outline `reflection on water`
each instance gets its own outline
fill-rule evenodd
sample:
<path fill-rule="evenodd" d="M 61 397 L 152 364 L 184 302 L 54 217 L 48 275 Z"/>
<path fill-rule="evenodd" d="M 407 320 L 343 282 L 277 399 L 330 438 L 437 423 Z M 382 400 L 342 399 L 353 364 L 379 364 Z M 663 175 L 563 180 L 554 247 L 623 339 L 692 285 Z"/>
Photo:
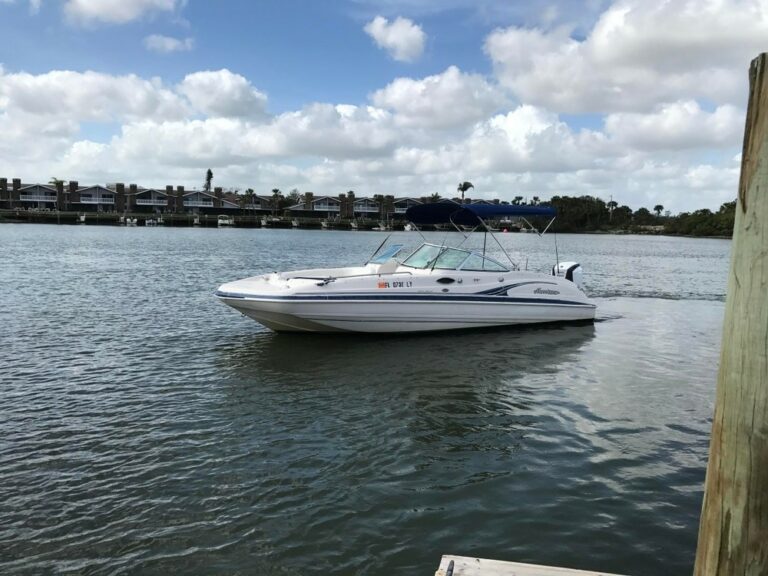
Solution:
<path fill-rule="evenodd" d="M 249 402 L 281 404 L 287 394 L 299 403 L 323 390 L 353 396 L 361 417 L 368 419 L 372 410 L 380 417 L 389 409 L 398 420 L 409 418 L 413 421 L 408 429 L 411 441 L 428 443 L 447 439 L 478 448 L 471 438 L 479 426 L 471 417 L 483 419 L 491 413 L 497 418 L 512 417 L 515 428 L 526 423 L 525 412 L 536 399 L 536 388 L 519 381 L 524 377 L 554 375 L 595 335 L 594 325 L 578 325 L 478 331 L 466 333 L 396 336 L 307 335 L 262 333 L 254 336 L 240 336 L 218 348 L 222 370 L 228 373 L 229 391 L 238 398 L 238 410 Z M 517 435 L 513 446 L 505 445 L 503 449 L 512 448 L 520 442 Z"/>
<path fill-rule="evenodd" d="M 591 323 L 585 325 L 525 327 L 453 333 L 391 336 L 331 334 L 324 335 L 259 333 L 238 335 L 218 347 L 221 367 L 250 376 L 256 371 L 262 375 L 277 374 L 282 381 L 310 379 L 331 379 L 340 385 L 352 384 L 365 387 L 370 381 L 361 381 L 361 375 L 419 386 L 433 382 L 464 382 L 469 386 L 477 382 L 511 378 L 524 373 L 553 371 L 594 337 L 595 329 Z"/>

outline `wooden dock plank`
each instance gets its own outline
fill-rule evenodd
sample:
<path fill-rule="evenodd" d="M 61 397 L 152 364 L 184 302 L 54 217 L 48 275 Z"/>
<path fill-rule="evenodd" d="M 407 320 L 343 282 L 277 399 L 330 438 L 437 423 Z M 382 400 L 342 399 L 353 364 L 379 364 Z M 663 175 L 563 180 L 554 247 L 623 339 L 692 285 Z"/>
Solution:
<path fill-rule="evenodd" d="M 450 555 L 444 555 L 441 560 L 439 568 L 434 576 L 448 576 L 449 563 L 453 560 L 453 576 L 618 576 L 609 573 L 578 570 L 563 568 L 494 560 Z"/>

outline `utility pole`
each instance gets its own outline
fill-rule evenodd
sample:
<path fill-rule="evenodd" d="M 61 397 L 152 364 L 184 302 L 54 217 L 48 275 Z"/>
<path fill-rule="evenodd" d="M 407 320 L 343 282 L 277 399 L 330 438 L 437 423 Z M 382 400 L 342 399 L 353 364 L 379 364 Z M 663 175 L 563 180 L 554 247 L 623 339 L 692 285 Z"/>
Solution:
<path fill-rule="evenodd" d="M 726 305 L 717 393 L 695 567 L 695 576 L 726 575 L 765 576 L 768 572 L 768 54 L 764 53 L 752 61 L 749 72 L 750 86 Z"/>

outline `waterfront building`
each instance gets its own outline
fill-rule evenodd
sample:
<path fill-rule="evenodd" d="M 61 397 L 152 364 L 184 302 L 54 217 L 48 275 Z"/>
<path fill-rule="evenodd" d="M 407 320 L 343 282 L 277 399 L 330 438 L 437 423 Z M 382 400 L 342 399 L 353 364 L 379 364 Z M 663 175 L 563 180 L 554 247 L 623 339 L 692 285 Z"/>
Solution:
<path fill-rule="evenodd" d="M 392 203 L 393 207 L 393 212 L 396 216 L 400 217 L 404 217 L 406 210 L 412 206 L 418 205 L 424 203 L 422 199 L 413 198 L 409 197 L 403 198 L 395 198 Z"/>
<path fill-rule="evenodd" d="M 378 194 L 373 196 L 359 197 L 352 191 L 335 196 L 327 195 L 316 196 L 311 192 L 304 192 L 300 203 L 281 208 L 282 196 L 226 193 L 218 186 L 213 192 L 168 185 L 164 188 L 147 188 L 132 184 L 117 183 L 82 186 L 76 181 L 48 183 L 24 183 L 19 179 L 0 178 L 0 209 L 78 212 L 83 213 L 96 212 L 124 214 L 128 213 L 217 215 L 221 213 L 276 217 L 283 216 L 338 220 L 376 220 L 383 221 L 402 220 L 409 207 L 435 200 L 425 197 L 399 197 Z M 498 201 L 477 200 L 481 203 L 498 203 Z"/>
<path fill-rule="evenodd" d="M 89 212 L 115 212 L 115 191 L 104 186 L 96 185 L 94 186 L 78 187 L 78 193 L 79 199 L 75 203 L 70 198 L 70 204 L 75 207 L 74 209 L 78 211 Z"/>
<path fill-rule="evenodd" d="M 22 184 L 18 189 L 18 201 L 21 206 L 27 209 L 46 210 L 55 210 L 57 207 L 57 188 L 48 185 L 34 184 Z"/>
<path fill-rule="evenodd" d="M 12 179 L 10 187 L 7 178 L 0 178 L 0 209 L 17 210 L 92 212 L 114 213 L 141 212 L 161 214 L 170 213 L 216 214 L 220 211 L 237 211 L 241 209 L 237 203 L 224 199 L 222 189 L 217 187 L 213 193 L 197 190 L 185 191 L 183 186 L 166 186 L 165 190 L 152 188 L 146 188 L 131 184 L 127 187 L 122 183 L 82 186 L 76 181 L 65 182 L 57 181 L 53 184 L 24 183 L 19 179 Z"/>
<path fill-rule="evenodd" d="M 143 212 L 162 213 L 168 210 L 172 205 L 174 196 L 170 196 L 164 191 L 152 188 L 147 189 L 143 188 L 137 188 L 129 193 L 127 197 L 127 201 L 126 211 L 139 213 Z"/>
<path fill-rule="evenodd" d="M 292 215 L 307 217 L 337 219 L 342 215 L 342 197 L 322 196 L 315 197 L 312 192 L 305 192 L 303 201 L 287 208 Z"/>
<path fill-rule="evenodd" d="M 352 209 L 354 218 L 369 219 L 378 219 L 381 211 L 381 207 L 375 199 L 368 197 L 354 198 L 354 195 L 352 198 Z"/>

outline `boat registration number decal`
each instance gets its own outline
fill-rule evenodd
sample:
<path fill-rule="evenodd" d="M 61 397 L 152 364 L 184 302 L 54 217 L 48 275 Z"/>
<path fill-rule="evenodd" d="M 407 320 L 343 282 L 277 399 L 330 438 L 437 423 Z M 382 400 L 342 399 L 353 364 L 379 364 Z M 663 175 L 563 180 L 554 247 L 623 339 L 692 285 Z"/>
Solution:
<path fill-rule="evenodd" d="M 378 282 L 378 289 L 396 288 L 406 288 L 412 286 L 412 281 L 401 281 L 385 282 L 382 281 Z"/>

